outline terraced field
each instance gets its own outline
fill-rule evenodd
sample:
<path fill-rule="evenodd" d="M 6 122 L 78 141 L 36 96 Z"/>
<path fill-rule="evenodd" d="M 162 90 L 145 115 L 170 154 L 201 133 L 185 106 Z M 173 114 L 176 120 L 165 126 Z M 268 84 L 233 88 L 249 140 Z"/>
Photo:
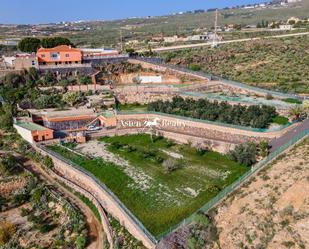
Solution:
<path fill-rule="evenodd" d="M 225 156 L 215 152 L 199 150 L 188 145 L 179 145 L 160 137 L 152 137 L 148 135 L 130 135 L 108 138 L 103 138 L 98 141 L 92 141 L 86 144 L 75 147 L 77 153 L 70 151 L 65 147 L 57 145 L 50 146 L 49 148 L 76 163 L 93 174 L 116 194 L 123 203 L 137 216 L 153 235 L 157 236 L 193 213 L 223 189 L 234 181 L 249 169 L 230 160 Z"/>

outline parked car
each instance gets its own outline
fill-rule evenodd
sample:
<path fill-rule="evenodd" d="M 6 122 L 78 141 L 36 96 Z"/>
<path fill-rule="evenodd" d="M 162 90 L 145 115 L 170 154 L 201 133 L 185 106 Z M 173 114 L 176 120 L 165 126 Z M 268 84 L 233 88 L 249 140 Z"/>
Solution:
<path fill-rule="evenodd" d="M 95 126 L 89 126 L 87 129 L 87 131 L 96 131 L 101 130 L 101 127 Z"/>

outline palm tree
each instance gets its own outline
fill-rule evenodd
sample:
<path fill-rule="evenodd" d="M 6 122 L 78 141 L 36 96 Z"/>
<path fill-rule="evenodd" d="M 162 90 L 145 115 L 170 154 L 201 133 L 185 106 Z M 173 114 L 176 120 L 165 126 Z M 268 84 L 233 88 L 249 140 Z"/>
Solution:
<path fill-rule="evenodd" d="M 304 113 L 305 111 L 308 116 L 309 114 L 309 100 L 305 100 L 304 102 L 303 100 L 303 105 Z"/>
<path fill-rule="evenodd" d="M 300 115 L 304 114 L 304 107 L 300 105 L 297 105 L 293 107 L 289 110 L 289 115 L 294 119 L 292 120 L 297 120 L 302 116 Z"/>

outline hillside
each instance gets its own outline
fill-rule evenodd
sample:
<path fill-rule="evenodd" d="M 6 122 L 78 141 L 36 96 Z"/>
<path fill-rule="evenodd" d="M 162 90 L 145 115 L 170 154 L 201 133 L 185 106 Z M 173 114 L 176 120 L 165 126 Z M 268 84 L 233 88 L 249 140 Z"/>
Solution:
<path fill-rule="evenodd" d="M 123 42 L 130 40 L 149 40 L 154 36 L 161 35 L 165 36 L 176 35 L 188 35 L 195 34 L 197 30 L 204 31 L 209 30 L 214 26 L 215 12 L 213 11 L 201 13 L 193 13 L 169 15 L 155 17 L 131 18 L 121 20 L 105 21 L 95 21 L 75 22 L 69 23 L 69 27 L 63 24 L 20 25 L 0 26 L 0 38 L 34 36 L 47 36 L 52 35 L 65 36 L 69 38 L 78 46 L 91 46 L 95 47 L 110 46 L 114 47 L 120 44 L 120 30 L 122 30 Z M 302 0 L 302 2 L 283 7 L 275 6 L 265 8 L 245 9 L 241 8 L 225 9 L 219 11 L 218 25 L 222 26 L 230 24 L 255 25 L 262 21 L 286 20 L 290 17 L 308 18 L 309 8 L 309 0 Z"/>
<path fill-rule="evenodd" d="M 304 93 L 309 94 L 309 75 L 307 69 L 309 62 L 308 58 L 309 48 L 309 36 L 293 37 L 281 39 L 277 39 L 261 40 L 221 45 L 217 48 L 204 48 L 165 53 L 161 56 L 169 63 L 190 67 L 230 79 L 256 86 L 288 92 Z"/>
<path fill-rule="evenodd" d="M 287 248 L 308 248 L 309 244 L 309 232 L 308 228 L 309 222 L 308 206 L 309 177 L 309 138 L 299 146 L 283 156 L 241 188 L 235 195 L 229 198 L 216 210 L 217 214 L 214 216 L 215 224 L 220 232 L 218 244 L 223 248 Z"/>
<path fill-rule="evenodd" d="M 138 18 L 112 21 L 108 22 L 96 22 L 91 24 L 92 30 L 82 32 L 78 32 L 68 35 L 75 43 L 83 45 L 86 44 L 91 44 L 96 46 L 109 45 L 120 41 L 120 28 L 122 28 L 124 41 L 131 39 L 149 39 L 154 35 L 162 35 L 166 36 L 178 34 L 191 34 L 198 28 L 205 28 L 209 29 L 214 26 L 215 12 L 207 12 L 203 13 L 190 13 L 147 18 Z M 308 17 L 309 9 L 309 0 L 303 0 L 301 3 L 293 4 L 288 7 L 274 7 L 266 9 L 238 9 L 220 10 L 218 21 L 218 25 L 224 26 L 226 24 L 243 24 L 245 25 L 256 24 L 262 20 L 268 21 L 270 22 L 274 20 L 285 20 L 289 17 L 293 16 L 303 18 Z"/>

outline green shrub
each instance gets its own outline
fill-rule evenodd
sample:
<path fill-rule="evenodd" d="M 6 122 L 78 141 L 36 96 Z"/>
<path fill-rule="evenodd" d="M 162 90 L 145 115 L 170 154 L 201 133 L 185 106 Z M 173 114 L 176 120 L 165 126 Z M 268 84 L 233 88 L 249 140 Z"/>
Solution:
<path fill-rule="evenodd" d="M 302 101 L 297 99 L 289 98 L 285 99 L 282 100 L 285 102 L 295 104 L 302 104 Z"/>
<path fill-rule="evenodd" d="M 201 66 L 200 66 L 196 64 L 190 64 L 189 67 L 190 70 L 195 71 L 200 71 L 201 70 Z"/>
<path fill-rule="evenodd" d="M 289 123 L 289 119 L 285 117 L 281 116 L 277 116 L 273 118 L 272 121 L 274 123 L 280 125 L 287 125 Z"/>
<path fill-rule="evenodd" d="M 43 160 L 43 162 L 44 166 L 45 166 L 50 169 L 53 169 L 54 168 L 54 164 L 52 159 L 47 155 L 46 155 Z"/>
<path fill-rule="evenodd" d="M 165 160 L 162 164 L 165 169 L 168 173 L 172 172 L 182 167 L 182 164 L 181 166 L 180 162 L 173 158 L 169 158 Z"/>
<path fill-rule="evenodd" d="M 246 166 L 250 166 L 256 163 L 257 149 L 257 148 L 256 144 L 252 142 L 247 142 L 249 143 L 244 143 L 236 146 L 234 150 L 230 151 L 228 155 L 230 159 L 235 161 L 241 164 Z"/>
<path fill-rule="evenodd" d="M 86 243 L 87 241 L 84 235 L 79 235 L 76 240 L 75 244 L 77 249 L 84 249 L 86 247 Z"/>
<path fill-rule="evenodd" d="M 267 128 L 272 121 L 272 119 L 278 115 L 275 107 L 263 105 L 263 106 L 256 105 L 250 106 L 232 105 L 226 102 L 210 101 L 206 99 L 201 99 L 197 100 L 190 98 L 184 98 L 180 96 L 176 96 L 170 101 L 164 101 L 160 100 L 148 104 L 148 110 L 151 111 L 159 112 L 176 115 L 199 119 L 226 123 L 235 125 L 248 126 L 255 128 Z"/>

